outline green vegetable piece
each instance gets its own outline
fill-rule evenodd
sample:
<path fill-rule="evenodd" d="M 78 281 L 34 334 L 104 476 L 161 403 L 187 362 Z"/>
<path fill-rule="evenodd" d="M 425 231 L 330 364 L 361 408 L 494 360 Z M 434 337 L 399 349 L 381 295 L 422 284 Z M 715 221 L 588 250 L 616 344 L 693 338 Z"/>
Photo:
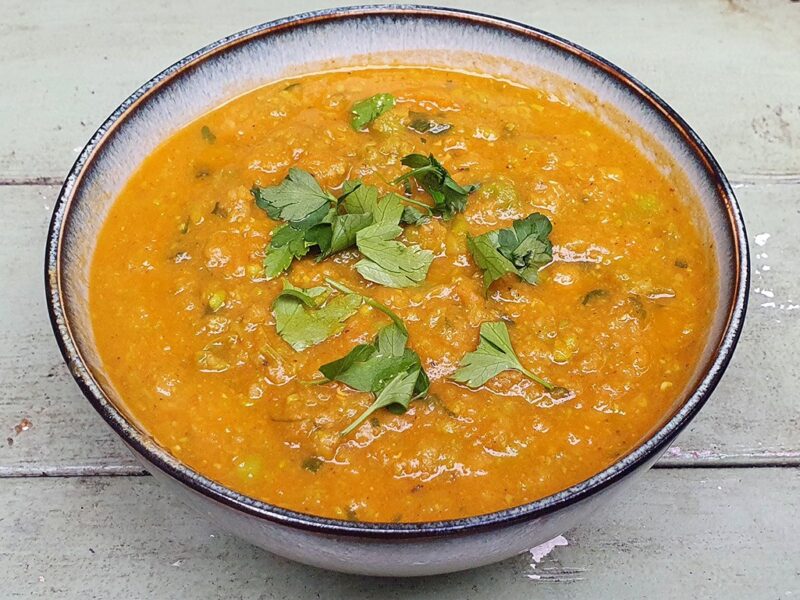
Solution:
<path fill-rule="evenodd" d="M 301 463 L 301 467 L 306 470 L 312 473 L 316 473 L 321 467 L 324 463 L 319 457 L 314 456 L 307 458 Z"/>
<path fill-rule="evenodd" d="M 204 125 L 201 129 L 201 135 L 205 141 L 212 145 L 217 140 L 216 136 L 208 126 Z"/>
<path fill-rule="evenodd" d="M 477 189 L 477 185 L 461 186 L 454 181 L 448 172 L 432 154 L 427 157 L 420 154 L 411 154 L 406 156 L 401 160 L 402 164 L 412 169 L 408 172 L 394 180 L 394 183 L 402 183 L 407 186 L 412 178 L 434 199 L 433 214 L 441 216 L 445 220 L 451 219 L 456 214 L 465 210 L 468 195 Z"/>
<path fill-rule="evenodd" d="M 216 202 L 214 206 L 211 211 L 211 214 L 223 218 L 227 218 L 229 212 L 224 207 L 220 206 L 220 202 Z"/>
<path fill-rule="evenodd" d="M 439 135 L 445 133 L 451 128 L 450 124 L 433 118 L 427 113 L 423 112 L 409 111 L 409 117 L 410 121 L 409 128 L 419 133 L 424 134 L 428 133 L 434 135 Z"/>
<path fill-rule="evenodd" d="M 240 463 L 236 465 L 236 471 L 239 475 L 241 477 L 245 479 L 253 479 L 260 478 L 263 472 L 263 462 L 260 456 L 252 455 L 244 458 Z"/>
<path fill-rule="evenodd" d="M 370 344 L 362 344 L 355 347 L 342 358 L 321 366 L 319 370 L 329 381 L 338 381 L 358 391 L 375 393 L 377 397 L 374 403 L 340 434 L 346 436 L 378 409 L 386 407 L 403 413 L 412 400 L 426 395 L 430 386 L 430 381 L 423 369 L 418 355 L 412 350 L 406 348 L 408 337 L 405 329 L 393 323 L 380 330 L 375 340 Z"/>
<path fill-rule="evenodd" d="M 688 262 L 682 259 L 676 259 L 674 263 L 674 265 L 678 268 L 684 269 L 688 268 Z"/>
<path fill-rule="evenodd" d="M 351 126 L 354 130 L 359 131 L 363 129 L 381 115 L 395 106 L 396 100 L 393 95 L 386 93 L 379 93 L 358 102 L 354 104 L 351 110 L 352 115 L 351 122 Z"/>
<path fill-rule="evenodd" d="M 595 289 L 585 294 L 582 300 L 582 305 L 586 305 L 594 301 L 608 296 L 609 292 L 604 289 Z"/>
<path fill-rule="evenodd" d="M 507 210 L 520 208 L 520 203 L 518 193 L 516 187 L 512 181 L 504 177 L 501 177 L 482 186 L 478 194 L 481 199 L 492 203 L 499 208 Z"/>
<path fill-rule="evenodd" d="M 627 302 L 629 309 L 629 314 L 630 314 L 640 321 L 645 319 L 647 316 L 647 312 L 641 299 L 636 295 L 631 295 L 627 298 Z"/>
<path fill-rule="evenodd" d="M 227 296 L 226 292 L 223 290 L 216 290 L 210 294 L 207 302 L 209 310 L 213 313 L 217 311 L 224 306 Z"/>
<path fill-rule="evenodd" d="M 636 195 L 636 205 L 639 210 L 646 215 L 652 215 L 661 210 L 661 202 L 655 195 L 651 194 Z"/>
<path fill-rule="evenodd" d="M 288 175 L 281 183 L 275 186 L 256 188 L 252 190 L 257 206 L 266 211 L 271 218 L 289 222 L 297 229 L 307 229 L 321 222 L 329 213 L 334 198 L 322 189 L 314 177 L 306 171 L 294 167 L 289 169 Z"/>
<path fill-rule="evenodd" d="M 488 232 L 475 237 L 467 236 L 467 245 L 477 265 L 483 272 L 484 291 L 488 291 L 492 283 L 507 273 L 513 273 L 529 283 L 535 284 L 539 281 L 538 270 L 552 261 L 552 244 L 548 237 L 553 227 L 548 218 L 540 213 L 533 213 L 524 219 L 515 220 L 512 227 Z"/>
<path fill-rule="evenodd" d="M 284 280 L 284 289 L 273 302 L 273 313 L 275 317 L 277 333 L 297 352 L 317 344 L 340 332 L 344 327 L 344 322 L 356 312 L 362 301 L 358 295 L 340 295 L 328 300 L 329 288 L 317 287 L 306 289 L 298 288 Z"/>
<path fill-rule="evenodd" d="M 464 384 L 473 389 L 481 386 L 500 373 L 507 370 L 517 370 L 538 383 L 549 391 L 555 390 L 555 386 L 526 369 L 520 362 L 512 346 L 506 324 L 501 322 L 483 322 L 480 329 L 480 341 L 476 350 L 465 355 L 453 377 L 454 381 Z"/>

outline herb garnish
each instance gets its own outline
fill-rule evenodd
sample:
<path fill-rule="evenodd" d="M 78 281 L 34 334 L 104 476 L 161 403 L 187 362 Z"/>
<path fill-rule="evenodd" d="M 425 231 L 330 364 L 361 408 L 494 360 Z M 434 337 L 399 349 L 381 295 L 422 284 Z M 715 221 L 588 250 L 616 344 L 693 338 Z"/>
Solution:
<path fill-rule="evenodd" d="M 216 140 L 216 136 L 210 128 L 205 124 L 201 129 L 201 135 L 205 141 L 212 145 Z"/>
<path fill-rule="evenodd" d="M 302 461 L 301 466 L 304 469 L 312 473 L 316 473 L 320 469 L 324 463 L 324 461 L 318 457 L 315 456 L 311 456 Z"/>
<path fill-rule="evenodd" d="M 319 343 L 340 332 L 343 328 L 343 323 L 355 313 L 363 302 L 388 316 L 399 330 L 407 335 L 407 331 L 401 318 L 385 305 L 370 297 L 363 295 L 332 279 L 326 277 L 325 281 L 330 287 L 319 286 L 305 289 L 294 286 L 284 279 L 284 287 L 273 303 L 273 311 L 276 321 L 276 327 L 278 334 L 298 352 Z M 342 294 L 331 298 L 331 293 L 335 290 Z"/>
<path fill-rule="evenodd" d="M 454 181 L 448 172 L 443 166 L 432 154 L 427 157 L 420 154 L 408 154 L 401 160 L 402 164 L 411 168 L 410 171 L 395 179 L 393 183 L 403 183 L 408 185 L 412 178 L 434 199 L 434 205 L 431 209 L 432 213 L 440 216 L 446 220 L 451 219 L 456 213 L 463 212 L 466 206 L 468 195 L 477 189 L 477 185 L 461 186 Z"/>
<path fill-rule="evenodd" d="M 316 180 L 311 174 L 296 167 L 289 168 L 287 177 L 278 185 L 269 187 L 253 188 L 253 193 L 258 207 L 266 211 L 271 218 L 289 222 L 298 230 L 306 229 L 319 223 L 327 214 L 331 204 L 335 199 L 332 195 L 324 191 Z"/>
<path fill-rule="evenodd" d="M 342 436 L 349 434 L 380 408 L 387 408 L 398 415 L 406 411 L 411 401 L 426 395 L 430 386 L 430 382 L 422 366 L 418 354 L 406 346 L 409 337 L 404 329 L 393 323 L 381 329 L 372 344 L 362 344 L 355 346 L 344 358 L 322 365 L 319 369 L 328 381 L 338 381 L 356 390 L 376 394 L 375 401 L 352 423 L 341 432 Z"/>
<path fill-rule="evenodd" d="M 429 250 L 424 250 L 415 245 L 407 246 L 395 240 L 402 232 L 399 222 L 403 212 L 402 204 L 395 202 L 400 211 L 394 211 L 389 220 L 377 222 L 356 233 L 357 248 L 366 257 L 355 264 L 355 269 L 367 280 L 390 287 L 397 288 L 413 287 L 423 282 L 435 255 Z"/>
<path fill-rule="evenodd" d="M 361 130 L 381 115 L 395 106 L 396 100 L 393 95 L 386 93 L 380 93 L 355 103 L 352 107 L 351 111 L 352 115 L 351 122 L 351 127 L 355 130 Z"/>
<path fill-rule="evenodd" d="M 538 270 L 552 261 L 552 244 L 548 237 L 553 227 L 548 218 L 540 213 L 533 213 L 527 217 L 513 222 L 513 227 L 491 231 L 474 237 L 467 236 L 467 245 L 477 265 L 483 272 L 484 291 L 487 291 L 493 282 L 508 273 L 513 273 L 529 283 L 535 284 L 539 281 Z"/>
<path fill-rule="evenodd" d="M 364 303 L 382 312 L 389 317 L 398 328 L 403 332 L 407 334 L 407 331 L 401 318 L 385 305 L 374 299 L 368 296 L 363 295 L 356 292 L 341 283 L 329 278 L 325 278 L 326 283 L 336 290 L 345 294 L 358 295 Z"/>
<path fill-rule="evenodd" d="M 584 306 L 593 302 L 596 300 L 606 297 L 610 294 L 606 289 L 593 289 L 584 295 L 581 302 Z"/>
<path fill-rule="evenodd" d="M 554 385 L 536 375 L 524 367 L 519 360 L 512 346 L 506 324 L 500 320 L 499 322 L 482 322 L 480 329 L 480 341 L 476 350 L 465 355 L 453 377 L 456 382 L 463 383 L 471 388 L 478 388 L 500 373 L 507 370 L 516 370 L 540 384 L 549 391 L 557 389 Z"/>
<path fill-rule="evenodd" d="M 429 113 L 410 111 L 409 114 L 410 121 L 409 128 L 419 133 L 423 134 L 428 133 L 434 135 L 439 135 L 445 133 L 451 128 L 451 124 L 435 119 Z"/>
<path fill-rule="evenodd" d="M 298 352 L 317 344 L 338 333 L 344 328 L 344 322 L 356 312 L 362 302 L 362 298 L 355 294 L 342 294 L 328 299 L 331 289 L 324 287 L 316 287 L 305 289 L 296 287 L 284 280 L 284 289 L 275 299 L 273 306 L 277 332 L 292 348 Z"/>
<path fill-rule="evenodd" d="M 417 208 L 412 206 L 405 206 L 403 212 L 401 219 L 401 223 L 405 224 L 414 225 L 421 224 L 427 222 L 429 218 L 430 209 L 426 207 L 427 213 L 421 211 Z"/>
<path fill-rule="evenodd" d="M 285 180 L 276 186 L 252 189 L 257 205 L 275 219 L 286 221 L 286 225 L 276 230 L 266 252 L 264 264 L 266 278 L 273 278 L 288 268 L 294 259 L 303 258 L 313 247 L 318 250 L 320 259 L 355 245 L 365 257 L 354 266 L 364 278 L 379 284 L 397 288 L 415 286 L 424 281 L 434 254 L 415 245 L 409 246 L 395 240 L 402 232 L 401 222 L 418 222 L 424 218 L 423 214 L 404 205 L 405 199 L 393 192 L 379 198 L 377 188 L 355 181 L 345 182 L 342 195 L 338 199 L 322 189 L 311 174 L 293 167 Z"/>

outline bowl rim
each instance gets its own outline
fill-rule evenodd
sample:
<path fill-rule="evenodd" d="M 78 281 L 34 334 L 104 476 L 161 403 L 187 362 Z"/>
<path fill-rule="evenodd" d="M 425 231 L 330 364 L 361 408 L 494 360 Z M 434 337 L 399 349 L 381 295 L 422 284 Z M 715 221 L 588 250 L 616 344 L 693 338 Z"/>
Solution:
<path fill-rule="evenodd" d="M 65 180 L 56 202 L 47 235 L 45 259 L 45 286 L 49 317 L 62 355 L 80 389 L 96 410 L 126 444 L 151 465 L 204 496 L 236 510 L 277 524 L 318 533 L 384 539 L 432 537 L 444 534 L 463 534 L 507 526 L 535 519 L 588 498 L 657 458 L 674 438 L 694 417 L 714 390 L 731 358 L 743 326 L 749 290 L 749 251 L 744 221 L 731 186 L 712 154 L 689 125 L 655 93 L 627 72 L 594 53 L 563 38 L 517 21 L 467 10 L 410 4 L 390 4 L 373 6 L 351 6 L 306 12 L 253 26 L 213 42 L 177 61 L 139 87 L 104 121 L 81 152 Z M 245 495 L 212 480 L 177 460 L 144 433 L 137 430 L 105 394 L 88 367 L 72 334 L 62 292 L 62 245 L 64 230 L 76 190 L 112 131 L 132 113 L 140 102 L 152 95 L 166 82 L 215 55 L 253 39 L 283 30 L 343 19 L 396 15 L 449 19 L 472 25 L 509 31 L 555 47 L 603 71 L 661 115 L 694 151 L 694 158 L 700 160 L 716 188 L 716 194 L 727 213 L 733 250 L 733 299 L 718 343 L 701 371 L 702 375 L 684 402 L 665 423 L 631 451 L 600 472 L 570 487 L 535 501 L 494 512 L 455 519 L 404 523 L 356 522 L 324 517 L 283 508 Z"/>

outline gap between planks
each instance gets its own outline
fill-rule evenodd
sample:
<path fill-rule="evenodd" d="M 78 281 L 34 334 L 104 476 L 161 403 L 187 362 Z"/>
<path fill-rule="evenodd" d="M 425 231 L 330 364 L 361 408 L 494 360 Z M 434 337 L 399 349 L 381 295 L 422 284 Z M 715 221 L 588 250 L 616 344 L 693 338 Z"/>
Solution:
<path fill-rule="evenodd" d="M 690 452 L 677 456 L 667 456 L 659 460 L 652 468 L 657 469 L 730 469 L 753 468 L 800 468 L 800 451 L 796 452 L 773 453 L 745 456 L 723 456 L 699 457 Z M 0 479 L 49 477 L 56 478 L 89 477 L 104 477 L 149 476 L 148 472 L 137 465 L 121 465 L 91 466 L 67 466 L 53 465 L 31 466 L 0 466 Z"/>

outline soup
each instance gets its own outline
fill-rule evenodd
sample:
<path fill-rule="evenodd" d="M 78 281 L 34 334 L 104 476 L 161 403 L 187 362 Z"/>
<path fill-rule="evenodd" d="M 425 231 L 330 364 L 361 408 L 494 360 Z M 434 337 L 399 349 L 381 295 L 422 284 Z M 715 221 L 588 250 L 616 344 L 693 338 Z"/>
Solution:
<path fill-rule="evenodd" d="M 530 502 L 587 479 L 632 450 L 668 417 L 690 380 L 710 326 L 717 283 L 715 254 L 703 221 L 695 217 L 673 182 L 609 127 L 556 94 L 481 75 L 401 67 L 318 73 L 267 85 L 227 103 L 173 135 L 147 158 L 119 195 L 100 234 L 91 269 L 90 304 L 95 337 L 104 366 L 130 417 L 175 457 L 206 476 L 247 495 L 289 509 L 334 518 L 381 522 L 419 522 L 481 514 Z"/>

